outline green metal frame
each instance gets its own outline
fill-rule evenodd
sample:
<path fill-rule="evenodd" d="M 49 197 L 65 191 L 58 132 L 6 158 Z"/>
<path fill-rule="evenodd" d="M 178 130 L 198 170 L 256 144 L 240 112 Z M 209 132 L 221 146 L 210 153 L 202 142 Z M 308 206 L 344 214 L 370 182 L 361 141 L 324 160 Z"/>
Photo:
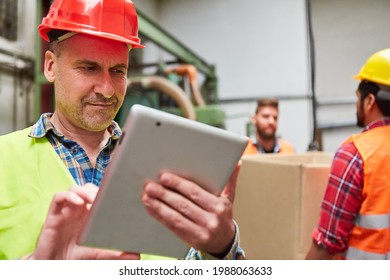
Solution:
<path fill-rule="evenodd" d="M 160 47 L 178 58 L 182 61 L 186 63 L 194 65 L 199 71 L 211 79 L 216 79 L 215 69 L 213 65 L 211 65 L 206 62 L 178 40 L 166 31 L 160 26 L 147 17 L 141 11 L 137 10 L 138 17 L 139 23 L 139 33 L 144 36 L 149 40 L 153 42 Z"/>
<path fill-rule="evenodd" d="M 202 87 L 202 93 L 207 103 L 213 104 L 218 103 L 217 90 L 217 77 L 214 65 L 208 63 L 164 29 L 159 25 L 149 18 L 141 11 L 137 10 L 139 25 L 139 33 L 148 40 L 152 42 L 164 50 L 176 57 L 182 63 L 191 64 L 195 66 L 199 72 L 205 75 L 205 81 Z"/>

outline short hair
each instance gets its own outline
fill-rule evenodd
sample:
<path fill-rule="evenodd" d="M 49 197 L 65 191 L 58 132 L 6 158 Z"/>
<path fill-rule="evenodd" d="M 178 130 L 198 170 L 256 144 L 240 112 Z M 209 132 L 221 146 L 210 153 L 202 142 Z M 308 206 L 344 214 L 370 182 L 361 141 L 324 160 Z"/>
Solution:
<path fill-rule="evenodd" d="M 375 97 L 375 101 L 377 104 L 379 109 L 383 115 L 389 117 L 390 115 L 390 86 L 387 86 L 366 80 L 362 80 L 359 85 L 358 89 L 360 93 L 360 98 L 361 106 L 363 106 L 364 99 L 370 94 L 373 94 Z"/>
<path fill-rule="evenodd" d="M 56 42 L 58 41 L 54 41 L 49 43 L 48 50 L 52 52 L 58 57 L 60 56 L 62 49 L 60 43 Z"/>
<path fill-rule="evenodd" d="M 69 33 L 69 31 L 53 29 L 47 33 L 47 35 L 49 39 L 49 45 L 48 49 L 51 51 L 58 57 L 60 56 L 62 49 L 60 42 L 59 43 L 58 38 L 68 33 Z"/>
<path fill-rule="evenodd" d="M 270 106 L 275 108 L 278 109 L 278 105 L 279 103 L 277 99 L 273 98 L 265 98 L 261 99 L 258 99 L 257 101 L 257 105 L 255 113 L 257 114 L 262 107 Z"/>

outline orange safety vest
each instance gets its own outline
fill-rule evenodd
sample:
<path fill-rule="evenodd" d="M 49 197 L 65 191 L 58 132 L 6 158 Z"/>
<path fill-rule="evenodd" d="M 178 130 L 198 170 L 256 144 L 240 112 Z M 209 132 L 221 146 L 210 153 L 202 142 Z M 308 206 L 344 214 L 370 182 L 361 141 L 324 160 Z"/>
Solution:
<path fill-rule="evenodd" d="M 353 141 L 363 160 L 364 164 L 364 183 L 362 193 L 363 201 L 361 207 L 357 216 L 348 241 L 348 248 L 345 254 L 345 258 L 350 259 L 390 259 L 390 165 L 388 162 L 390 158 L 390 125 L 386 126 L 380 127 L 352 136 L 347 142 Z"/>
<path fill-rule="evenodd" d="M 282 139 L 278 138 L 277 141 L 280 148 L 279 154 L 294 154 L 295 152 L 295 150 L 292 145 L 289 144 L 289 143 Z M 252 155 L 259 154 L 259 152 L 256 145 L 255 145 L 251 139 L 249 139 L 249 142 L 245 150 L 244 151 L 243 155 Z"/>

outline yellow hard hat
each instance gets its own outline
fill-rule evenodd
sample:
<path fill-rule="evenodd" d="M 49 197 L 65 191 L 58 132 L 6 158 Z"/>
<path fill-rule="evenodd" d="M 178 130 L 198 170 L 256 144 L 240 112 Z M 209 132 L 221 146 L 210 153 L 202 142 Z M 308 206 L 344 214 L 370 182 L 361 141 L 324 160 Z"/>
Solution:
<path fill-rule="evenodd" d="M 367 80 L 384 85 L 390 86 L 390 48 L 384 49 L 375 53 L 369 57 L 365 64 L 360 71 L 354 78 L 360 80 Z"/>

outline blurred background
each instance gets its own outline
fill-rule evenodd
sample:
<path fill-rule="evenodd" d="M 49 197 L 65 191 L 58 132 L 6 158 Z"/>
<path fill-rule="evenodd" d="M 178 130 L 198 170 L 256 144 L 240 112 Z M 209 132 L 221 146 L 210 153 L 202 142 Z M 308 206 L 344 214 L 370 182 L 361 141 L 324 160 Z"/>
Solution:
<path fill-rule="evenodd" d="M 117 117 L 118 123 L 123 123 L 131 104 L 139 103 L 195 119 L 202 122 L 242 134 L 248 134 L 250 130 L 249 120 L 255 109 L 257 98 L 275 97 L 280 100 L 280 112 L 278 133 L 296 147 L 297 152 L 304 152 L 313 147 L 323 151 L 332 152 L 351 134 L 361 130 L 356 127 L 355 104 L 355 92 L 358 82 L 352 79 L 371 53 L 390 47 L 390 0 L 216 0 L 133 0 L 139 14 L 140 34 L 146 49 L 131 51 L 128 90 L 124 105 Z M 42 73 L 42 56 L 47 46 L 38 36 L 37 27 L 50 5 L 50 0 L 0 0 L 0 135 L 31 125 L 36 121 L 40 113 L 53 110 L 52 86 L 47 83 Z"/>

